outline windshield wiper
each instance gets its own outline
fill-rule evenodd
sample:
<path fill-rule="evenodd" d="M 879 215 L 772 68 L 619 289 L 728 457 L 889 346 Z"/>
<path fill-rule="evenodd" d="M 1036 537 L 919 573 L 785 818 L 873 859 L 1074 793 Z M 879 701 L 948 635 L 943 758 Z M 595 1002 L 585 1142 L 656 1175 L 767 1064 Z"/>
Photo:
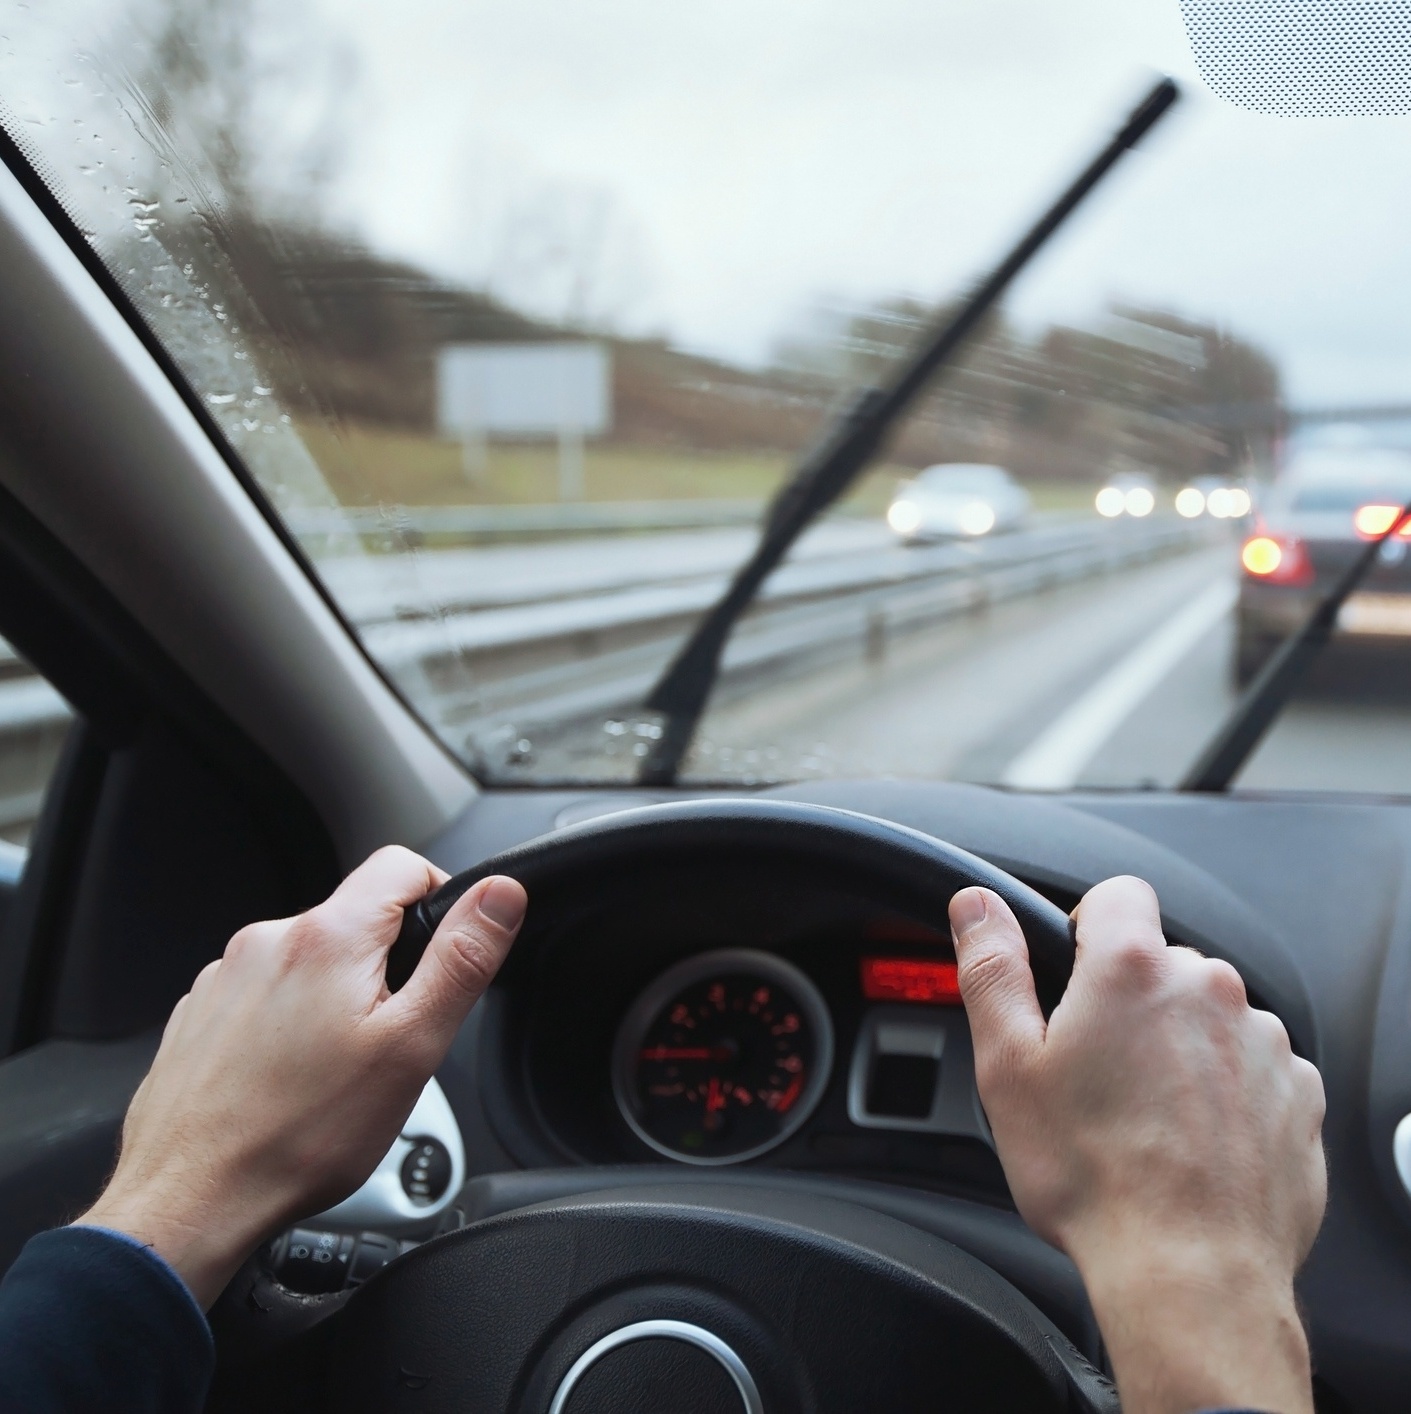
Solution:
<path fill-rule="evenodd" d="M 952 358 L 1028 262 L 1123 155 L 1164 115 L 1178 97 L 1177 85 L 1168 78 L 1160 80 L 1107 145 L 960 308 L 954 316 L 922 344 L 888 384 L 862 391 L 772 500 L 764 518 L 759 543 L 648 695 L 645 708 L 662 715 L 661 733 L 639 771 L 640 784 L 673 785 L 718 675 L 724 647 L 735 625 L 763 583 L 807 526 L 847 490 L 876 453 L 885 435 L 939 369 Z"/>
<path fill-rule="evenodd" d="M 1385 531 L 1372 540 L 1318 603 L 1301 626 L 1280 645 L 1244 693 L 1183 780 L 1178 789 L 1199 792 L 1220 792 L 1227 789 L 1292 695 L 1335 628 L 1340 609 L 1375 562 L 1384 543 L 1411 517 L 1411 502 L 1406 504 Z"/>

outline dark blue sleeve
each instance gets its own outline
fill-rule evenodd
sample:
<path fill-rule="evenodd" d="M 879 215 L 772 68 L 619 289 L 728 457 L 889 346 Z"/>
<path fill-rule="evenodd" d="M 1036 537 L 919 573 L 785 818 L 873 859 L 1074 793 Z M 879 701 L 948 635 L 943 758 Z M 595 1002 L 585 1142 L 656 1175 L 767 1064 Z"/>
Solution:
<path fill-rule="evenodd" d="M 204 1316 L 184 1282 L 162 1259 L 133 1239 L 95 1227 L 73 1226 L 43 1233 L 30 1240 L 0 1284 L 0 1410 L 40 1414 L 190 1414 L 201 1409 L 214 1365 L 213 1339 Z"/>

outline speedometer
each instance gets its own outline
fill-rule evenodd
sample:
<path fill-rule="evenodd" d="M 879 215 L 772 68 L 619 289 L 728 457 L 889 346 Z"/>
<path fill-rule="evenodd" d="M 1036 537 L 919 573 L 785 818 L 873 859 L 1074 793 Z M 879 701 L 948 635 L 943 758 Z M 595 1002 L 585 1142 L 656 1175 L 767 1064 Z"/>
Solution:
<path fill-rule="evenodd" d="M 703 1164 L 735 1163 L 767 1151 L 796 1131 L 820 1101 L 831 1070 L 833 1043 L 830 1015 L 815 986 L 798 969 L 771 954 L 747 950 L 722 950 L 693 957 L 664 972 L 636 1001 L 621 1024 L 613 1057 L 613 1088 L 622 1115 L 639 1137 L 659 1152 L 682 1161 Z"/>

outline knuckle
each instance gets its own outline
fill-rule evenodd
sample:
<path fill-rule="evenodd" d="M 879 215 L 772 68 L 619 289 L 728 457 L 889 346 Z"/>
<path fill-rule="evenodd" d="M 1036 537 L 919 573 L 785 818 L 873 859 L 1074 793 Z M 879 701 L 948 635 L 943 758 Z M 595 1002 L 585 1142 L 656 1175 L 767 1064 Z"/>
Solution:
<path fill-rule="evenodd" d="M 369 856 L 368 863 L 374 862 L 400 865 L 419 862 L 419 858 L 413 851 L 399 844 L 390 844 L 379 847 Z"/>
<path fill-rule="evenodd" d="M 1271 1012 L 1256 1008 L 1250 1008 L 1250 1014 L 1254 1025 L 1258 1027 L 1266 1043 L 1283 1058 L 1293 1060 L 1292 1045 L 1287 1030 L 1280 1018 Z"/>
<path fill-rule="evenodd" d="M 257 953 L 269 947 L 275 939 L 276 926 L 269 922 L 256 922 L 241 929 L 230 938 L 224 953 L 224 958 L 233 961 L 251 953 Z"/>
<path fill-rule="evenodd" d="M 197 988 L 205 990 L 211 985 L 221 966 L 224 959 L 216 959 L 203 966 L 193 981 L 189 990 L 179 1001 L 177 1005 L 181 1006 Z"/>
<path fill-rule="evenodd" d="M 973 943 L 962 951 L 958 958 L 957 978 L 964 997 L 969 1001 L 986 999 L 1003 985 L 1010 969 L 1010 957 L 1003 948 L 986 942 Z"/>
<path fill-rule="evenodd" d="M 335 931 L 323 905 L 319 905 L 294 919 L 272 943 L 288 962 L 302 961 L 321 951 Z"/>
<path fill-rule="evenodd" d="M 498 970 L 500 958 L 499 951 L 479 929 L 463 925 L 450 932 L 443 955 L 449 972 L 456 985 L 469 995 L 477 997 L 483 994 L 493 980 Z"/>
<path fill-rule="evenodd" d="M 1326 1114 L 1326 1092 L 1319 1069 L 1303 1057 L 1294 1057 L 1292 1063 L 1296 1078 L 1310 1112 L 1319 1128 Z"/>
<path fill-rule="evenodd" d="M 1106 881 L 1120 891 L 1134 902 L 1140 902 L 1154 908 L 1158 906 L 1158 899 L 1154 888 L 1148 881 L 1136 875 L 1123 874 Z"/>
<path fill-rule="evenodd" d="M 394 844 L 380 847 L 369 859 L 366 866 L 379 877 L 411 880 L 422 876 L 426 870 L 426 860 L 405 846 Z"/>
<path fill-rule="evenodd" d="M 1115 941 L 1109 952 L 1110 965 L 1115 975 L 1124 986 L 1139 990 L 1152 989 L 1164 975 L 1167 961 L 1164 943 L 1157 944 L 1147 930 L 1135 929 L 1127 932 Z"/>
<path fill-rule="evenodd" d="M 1099 882 L 1087 891 L 1079 907 L 1097 905 L 1105 912 L 1115 910 L 1121 913 L 1141 918 L 1159 916 L 1159 903 L 1155 891 L 1147 881 L 1135 875 L 1118 875 Z"/>
<path fill-rule="evenodd" d="M 1248 1004 L 1248 995 L 1243 979 L 1235 968 L 1225 961 L 1216 959 L 1204 959 L 1201 964 L 1200 973 L 1201 984 L 1207 996 L 1216 1002 L 1231 1009 L 1245 1009 Z M 1284 1036 L 1284 1040 L 1287 1045 L 1287 1037 L 1279 1020 L 1270 1013 L 1263 1013 Z"/>

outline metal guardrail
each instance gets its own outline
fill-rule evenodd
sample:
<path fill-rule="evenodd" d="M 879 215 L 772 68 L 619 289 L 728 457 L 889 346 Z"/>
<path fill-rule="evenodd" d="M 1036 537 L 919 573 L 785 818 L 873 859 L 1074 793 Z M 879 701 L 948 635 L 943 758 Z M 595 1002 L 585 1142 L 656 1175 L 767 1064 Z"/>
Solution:
<path fill-rule="evenodd" d="M 720 591 L 724 576 L 716 574 L 626 587 L 596 595 L 362 624 L 366 645 L 416 700 L 427 701 L 427 683 L 434 683 L 437 726 L 473 756 L 508 731 L 554 735 L 637 707 L 680 638 Z M 884 653 L 888 641 L 980 607 L 1211 543 L 1211 527 L 1173 519 L 1144 522 L 1052 521 L 1029 530 L 980 542 L 859 552 L 786 564 L 773 576 L 732 640 L 723 664 L 723 686 L 791 659 Z"/>
<path fill-rule="evenodd" d="M 762 507 L 757 499 L 681 499 L 629 501 L 411 507 L 401 505 L 293 510 L 285 517 L 296 536 L 352 534 L 368 538 L 396 536 L 427 538 L 498 538 L 689 529 L 753 524 L 758 521 Z"/>
<path fill-rule="evenodd" d="M 399 556 L 368 555 L 326 570 L 360 570 L 367 582 L 348 601 L 368 649 L 420 704 L 430 702 L 439 729 L 473 754 L 507 732 L 550 732 L 635 709 L 685 630 L 719 592 L 736 551 L 733 543 L 710 543 L 710 556 L 660 555 L 645 576 L 599 574 L 597 593 L 572 592 L 572 577 L 548 576 L 537 594 L 532 573 L 513 594 L 455 597 L 453 574 L 418 601 L 405 584 L 393 594 Z M 1210 526 L 1171 519 L 1114 523 L 1053 516 L 1022 531 L 981 541 L 900 548 L 854 527 L 839 534 L 837 552 L 802 555 L 777 571 L 735 636 L 725 658 L 722 681 L 726 686 L 789 661 L 851 654 L 880 655 L 890 640 L 980 607 L 1212 542 Z M 34 818 L 42 791 L 45 758 L 54 756 L 70 711 L 62 698 L 0 642 L 0 829 L 10 834 Z M 439 568 L 472 551 L 429 551 L 416 558 Z"/>

